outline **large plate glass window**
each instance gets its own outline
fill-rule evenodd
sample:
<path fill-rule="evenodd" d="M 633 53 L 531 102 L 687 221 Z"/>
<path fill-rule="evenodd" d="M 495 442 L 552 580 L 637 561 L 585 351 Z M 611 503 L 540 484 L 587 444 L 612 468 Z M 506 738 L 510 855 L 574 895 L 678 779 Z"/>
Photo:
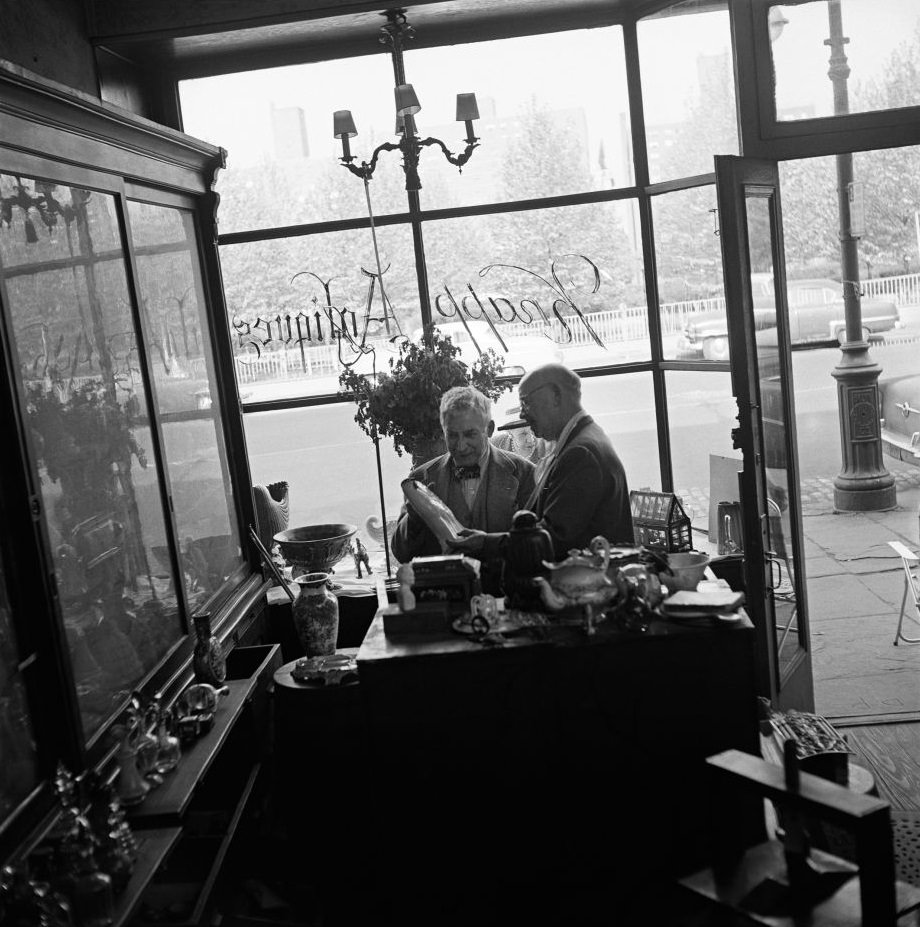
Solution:
<path fill-rule="evenodd" d="M 179 553 L 189 607 L 194 610 L 205 604 L 243 563 L 221 421 L 221 411 L 191 211 L 132 200 L 129 204 L 130 229 L 138 276 L 138 284 L 158 416 L 162 427 L 164 457 L 179 543 Z M 167 569 L 169 554 L 166 545 L 156 545 L 152 551 L 159 569 Z"/>
<path fill-rule="evenodd" d="M 150 401 L 139 368 L 136 336 L 114 196 L 99 191 L 0 173 L 0 188 L 9 207 L 0 239 L 0 266 L 18 366 L 19 385 L 41 488 L 43 518 L 48 536 L 85 735 L 91 736 L 183 635 L 173 575 L 168 562 L 162 562 L 155 552 L 166 544 L 167 528 L 152 451 Z"/>
<path fill-rule="evenodd" d="M 370 229 L 365 229 L 221 246 L 221 261 L 238 386 L 243 403 L 337 393 L 339 375 L 346 365 L 362 373 L 386 370 L 397 350 L 394 338 L 414 332 L 422 325 L 411 233 L 409 226 L 385 226 L 377 229 L 384 286 L 382 295 Z"/>
<path fill-rule="evenodd" d="M 649 174 L 651 183 L 713 171 L 713 155 L 738 153 L 734 76 L 728 4 L 699 4 L 693 0 L 668 7 L 659 14 L 639 21 L 637 29 L 639 48 Z"/>
<path fill-rule="evenodd" d="M 221 195 L 220 233 L 367 216 L 364 184 L 338 163 L 342 143 L 333 137 L 333 112 L 345 108 L 352 110 L 359 135 L 351 141 L 354 155 L 367 160 L 378 143 L 394 139 L 395 116 L 391 62 L 370 29 L 366 56 L 325 62 L 231 74 L 181 82 L 179 86 L 184 128 L 188 133 L 227 148 L 227 169 L 219 175 L 216 188 Z M 399 156 L 391 153 L 381 157 L 370 188 L 374 212 L 378 215 L 407 211 L 405 180 Z"/>
<path fill-rule="evenodd" d="M 664 359 L 727 361 L 729 354 L 727 324 L 722 274 L 715 187 L 706 185 L 655 196 L 652 200 Z"/>
<path fill-rule="evenodd" d="M 518 376 L 545 362 L 562 362 L 576 369 L 647 360 L 650 356 L 647 307 L 641 265 L 628 232 L 632 200 L 622 201 L 426 222 L 424 226 L 434 323 L 445 333 L 464 340 L 461 346 L 473 360 L 480 349 L 489 348 L 504 356 L 507 373 Z"/>
<path fill-rule="evenodd" d="M 463 150 L 464 123 L 455 121 L 455 93 L 475 90 L 481 118 L 472 125 L 481 143 L 459 175 L 434 146 L 423 151 L 419 171 L 422 182 L 421 200 L 423 208 L 442 208 L 570 194 L 632 185 L 630 129 L 622 33 L 619 27 L 614 27 L 406 51 L 406 72 L 419 95 L 422 109 L 415 117 L 420 135 L 440 138 L 454 153 Z"/>
<path fill-rule="evenodd" d="M 908 0 L 815 0 L 797 5 L 771 6 L 769 10 L 772 61 L 775 78 L 775 113 L 778 121 L 789 121 L 920 105 L 920 49 L 920 6 Z M 846 108 L 835 102 L 835 88 L 830 72 L 836 70 L 848 92 Z M 846 74 L 842 67 L 841 54 L 846 56 Z"/>

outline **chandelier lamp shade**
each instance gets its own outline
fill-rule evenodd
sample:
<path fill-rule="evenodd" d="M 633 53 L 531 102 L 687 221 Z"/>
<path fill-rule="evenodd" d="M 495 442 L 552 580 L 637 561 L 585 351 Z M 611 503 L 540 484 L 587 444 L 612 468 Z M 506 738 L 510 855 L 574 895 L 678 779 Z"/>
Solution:
<path fill-rule="evenodd" d="M 393 62 L 395 82 L 394 92 L 396 119 L 395 133 L 399 141 L 382 143 L 373 151 L 370 160 L 355 164 L 356 158 L 351 152 L 350 140 L 358 134 L 351 110 L 338 110 L 333 113 L 334 137 L 342 141 L 341 163 L 357 176 L 368 182 L 372 177 L 381 153 L 387 151 L 398 151 L 402 152 L 407 191 L 418 191 L 421 187 L 418 171 L 419 156 L 423 148 L 435 146 L 440 148 L 448 162 L 462 169 L 480 143 L 474 132 L 473 122 L 479 118 L 478 104 L 474 93 L 458 93 L 456 103 L 456 121 L 465 123 L 466 135 L 464 150 L 458 154 L 451 152 L 443 141 L 434 137 L 419 138 L 414 118 L 422 109 L 413 85 L 406 82 L 403 61 L 403 49 L 405 40 L 414 36 L 414 29 L 406 22 L 405 9 L 392 9 L 385 13 L 387 24 L 382 27 L 380 42 L 389 46 Z"/>

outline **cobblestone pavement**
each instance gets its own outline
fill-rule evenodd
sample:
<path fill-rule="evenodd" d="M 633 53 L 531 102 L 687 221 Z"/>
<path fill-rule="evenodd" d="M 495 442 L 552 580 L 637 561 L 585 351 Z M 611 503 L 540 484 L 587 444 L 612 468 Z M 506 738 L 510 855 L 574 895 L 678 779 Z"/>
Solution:
<path fill-rule="evenodd" d="M 802 481 L 800 488 L 803 518 L 834 513 L 834 477 L 830 476 L 809 479 Z M 708 489 L 693 488 L 679 493 L 684 505 L 696 528 L 703 529 L 708 518 L 709 500 Z M 920 468 L 907 465 L 896 467 L 886 461 L 886 467 L 895 477 L 897 491 L 920 488 Z M 807 523 L 804 532 L 807 534 Z"/>

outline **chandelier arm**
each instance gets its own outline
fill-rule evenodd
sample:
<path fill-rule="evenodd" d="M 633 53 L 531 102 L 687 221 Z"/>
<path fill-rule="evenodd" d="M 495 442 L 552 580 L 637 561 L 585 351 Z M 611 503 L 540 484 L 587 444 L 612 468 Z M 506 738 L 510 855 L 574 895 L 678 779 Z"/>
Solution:
<path fill-rule="evenodd" d="M 378 146 L 372 154 L 370 162 L 362 162 L 360 166 L 356 166 L 344 157 L 340 157 L 340 161 L 350 172 L 364 180 L 370 180 L 375 170 L 378 159 L 381 152 L 386 151 L 401 150 L 401 144 L 385 142 Z"/>
<path fill-rule="evenodd" d="M 429 137 L 418 141 L 418 146 L 429 146 L 436 145 L 440 147 L 445 157 L 450 163 L 462 168 L 470 158 L 475 148 L 480 146 L 477 140 L 467 142 L 463 152 L 458 155 L 454 155 L 447 147 L 445 143 L 439 139 L 433 137 Z"/>

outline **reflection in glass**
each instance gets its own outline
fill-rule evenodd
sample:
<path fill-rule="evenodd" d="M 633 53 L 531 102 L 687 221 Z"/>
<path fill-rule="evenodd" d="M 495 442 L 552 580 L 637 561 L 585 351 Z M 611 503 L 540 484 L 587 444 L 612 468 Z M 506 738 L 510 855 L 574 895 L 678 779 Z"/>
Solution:
<path fill-rule="evenodd" d="M 344 362 L 370 374 L 376 357 L 376 370 L 385 370 L 396 349 L 389 339 L 401 333 L 408 335 L 422 324 L 411 232 L 408 226 L 377 228 L 387 309 L 385 317 L 370 230 L 365 229 L 221 247 L 221 260 L 237 378 L 243 402 L 335 393 L 339 390 L 338 377 Z M 363 355 L 345 339 L 340 346 L 334 332 L 345 327 L 353 341 L 375 347 L 375 355 Z"/>
<path fill-rule="evenodd" d="M 777 652 L 782 666 L 798 648 L 803 633 L 798 621 L 789 506 L 789 484 L 787 450 L 789 438 L 787 430 L 784 401 L 785 383 L 781 377 L 780 350 L 778 334 L 778 316 L 774 298 L 769 306 L 760 306 L 758 322 L 755 328 L 755 341 L 758 358 L 767 506 L 767 545 L 775 611 Z M 756 291 L 757 282 L 760 277 L 773 280 L 770 220 L 770 198 L 763 196 L 750 196 L 746 198 L 747 226 L 752 274 L 752 290 Z"/>
<path fill-rule="evenodd" d="M 353 111 L 359 135 L 351 141 L 353 154 L 360 160 L 369 159 L 377 144 L 394 139 L 395 116 L 391 62 L 371 26 L 367 36 L 366 56 L 181 81 L 179 85 L 184 130 L 229 150 L 227 170 L 220 173 L 216 189 L 221 194 L 220 225 L 221 233 L 367 216 L 364 184 L 339 164 L 340 142 L 333 138 L 333 111 L 346 108 Z M 400 156 L 392 152 L 381 157 L 369 191 L 375 216 L 408 211 L 408 206 Z"/>
<path fill-rule="evenodd" d="M 715 186 L 702 186 L 657 196 L 652 199 L 663 341 L 663 356 L 667 359 L 700 359 L 723 361 L 728 359 L 727 325 L 723 289 L 720 243 L 717 231 L 717 207 Z"/>
<path fill-rule="evenodd" d="M 27 419 L 41 484 L 42 502 L 84 728 L 90 736 L 182 635 L 169 565 L 158 564 L 152 550 L 165 540 L 166 528 L 157 478 L 150 464 L 149 403 L 139 371 L 122 250 L 112 247 L 119 239 L 114 198 L 104 194 L 0 175 L 2 190 L 21 189 L 34 205 L 12 210 L 9 227 L 0 234 L 0 252 Z M 34 261 L 28 259 L 37 223 L 41 222 L 40 248 Z"/>
<path fill-rule="evenodd" d="M 674 486 L 692 523 L 694 547 L 716 554 L 718 549 L 718 526 L 716 520 L 719 502 L 739 502 L 736 472 L 743 466 L 739 454 L 732 447 L 731 429 L 737 425 L 737 408 L 732 391 L 730 373 L 703 370 L 699 371 L 671 371 L 666 373 L 666 383 Z"/>
<path fill-rule="evenodd" d="M 712 172 L 714 154 L 738 154 L 738 145 L 730 21 L 728 9 L 699 11 L 699 4 L 692 2 L 670 6 L 660 14 L 640 21 L 637 27 L 650 182 L 655 182 Z"/>
<path fill-rule="evenodd" d="M 920 8 L 910 0 L 841 0 L 840 6 L 846 57 L 850 72 L 847 82 L 848 112 L 869 112 L 920 104 L 920 64 L 918 34 L 920 30 Z M 829 49 L 825 42 L 830 36 L 828 0 L 814 0 L 803 4 L 769 8 L 773 17 L 780 8 L 785 24 L 771 44 L 775 82 L 776 119 L 783 121 L 832 116 L 835 112 L 833 84 L 829 78 Z"/>
<path fill-rule="evenodd" d="M 481 118 L 474 125 L 481 142 L 460 175 L 435 149 L 422 154 L 419 171 L 423 186 L 420 196 L 424 208 L 441 208 L 570 194 L 633 184 L 622 31 L 617 26 L 424 49 L 407 49 L 406 70 L 421 98 L 422 110 L 416 117 L 420 135 L 441 138 L 454 152 L 462 147 L 463 124 L 455 121 L 453 91 L 468 89 L 476 91 Z"/>
<path fill-rule="evenodd" d="M 202 283 L 196 254 L 192 216 L 187 210 L 129 201 L 130 232 L 135 246 L 141 304 L 150 336 L 149 351 L 157 409 L 161 417 L 165 459 L 180 545 L 180 557 L 190 609 L 200 608 L 243 563 L 233 502 Z M 164 544 L 152 548 L 160 569 L 169 569 L 169 550 Z"/>
<path fill-rule="evenodd" d="M 505 362 L 517 375 L 545 362 L 560 361 L 577 368 L 645 360 L 650 356 L 647 310 L 641 266 L 627 234 L 628 203 L 618 202 L 426 222 L 424 228 L 433 314 L 436 324 L 450 332 L 461 329 L 458 307 L 482 331 L 486 346 L 505 356 Z"/>
<path fill-rule="evenodd" d="M 31 721 L 27 707 L 24 683 L 19 667 L 21 656 L 18 652 L 2 562 L 0 562 L 0 759 L 0 827 L 7 816 L 37 783 L 36 753 Z"/>

